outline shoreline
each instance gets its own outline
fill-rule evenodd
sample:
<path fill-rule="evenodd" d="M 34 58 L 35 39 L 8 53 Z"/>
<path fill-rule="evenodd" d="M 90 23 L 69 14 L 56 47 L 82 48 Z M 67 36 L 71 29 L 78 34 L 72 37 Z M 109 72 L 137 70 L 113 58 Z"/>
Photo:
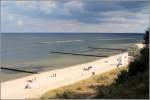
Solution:
<path fill-rule="evenodd" d="M 63 66 L 63 67 L 58 67 L 56 66 L 57 68 L 46 69 L 46 70 L 44 69 L 44 71 L 38 72 L 40 74 L 40 73 L 44 73 L 44 72 L 50 72 L 50 71 L 54 71 L 54 70 L 62 70 L 62 69 L 69 68 L 69 67 L 77 66 L 77 65 L 86 64 L 87 63 L 93 62 L 101 59 L 107 58 L 112 56 L 118 55 L 118 54 L 121 54 L 121 53 L 115 53 L 108 56 L 108 57 L 99 57 L 99 58 L 98 57 L 92 60 L 89 61 L 86 61 L 82 63 L 72 64 L 71 65 Z M 4 82 L 14 81 L 14 80 L 21 79 L 21 78 L 27 77 L 33 75 L 34 74 L 24 73 L 24 75 L 22 77 L 14 78 L 13 79 L 5 80 L 3 81 L 3 78 L 2 81 L 1 81 L 3 84 Z M 19 73 L 19 75 L 23 73 Z M 48 71 L 45 71 L 48 70 Z M 127 51 L 126 52 L 127 52 Z M 122 53 L 123 53 L 123 52 Z M 26 75 L 25 75 L 26 74 Z"/>
<path fill-rule="evenodd" d="M 4 91 L 2 92 L 1 93 L 1 99 L 32 99 L 41 97 L 44 93 L 51 89 L 54 89 L 62 86 L 71 84 L 78 81 L 85 79 L 91 76 L 91 71 L 85 71 L 83 74 L 83 76 L 81 75 L 83 70 L 84 66 L 93 66 L 96 74 L 97 74 L 110 70 L 114 68 L 116 68 L 116 66 L 113 60 L 119 56 L 123 55 L 122 56 L 127 54 L 127 52 L 113 56 L 109 56 L 111 57 L 104 58 L 94 61 L 82 64 L 72 66 L 65 68 L 53 70 L 52 71 L 42 72 L 42 73 L 29 76 L 18 79 L 13 80 L 2 83 L 1 84 L 1 91 Z M 24 89 L 25 85 L 26 85 L 26 81 L 33 78 L 34 77 L 36 77 L 37 80 L 32 84 L 32 88 L 30 89 Z M 50 77 L 51 72 L 52 73 L 57 73 L 57 77 Z M 111 60 L 111 64 L 110 66 L 107 62 L 105 65 L 105 60 Z M 16 90 L 16 92 L 15 93 L 11 90 Z M 128 64 L 127 62 L 124 66 Z M 105 67 L 102 67 L 100 66 L 104 66 Z M 62 76 L 59 76 L 60 75 Z M 72 77 L 73 76 L 75 77 Z M 50 83 L 52 84 L 49 84 Z"/>
<path fill-rule="evenodd" d="M 54 69 L 42 72 L 40 72 L 37 74 L 32 74 L 28 76 L 22 77 L 15 79 L 1 82 L 4 83 L 5 83 L 13 81 L 20 79 L 22 79 L 28 77 L 34 76 L 40 74 L 48 72 L 59 71 L 57 70 L 62 70 L 66 69 L 71 68 L 85 64 L 86 66 L 86 64 L 95 62 L 101 60 L 107 59 L 107 58 L 115 56 L 120 55 L 124 53 L 128 53 L 126 52 L 121 52 L 123 53 L 113 54 L 107 57 L 104 57 L 94 60 L 83 63 L 76 64 L 65 67 Z"/>
<path fill-rule="evenodd" d="M 68 59 L 68 56 L 65 64 L 65 65 L 62 64 L 61 66 L 61 63 L 63 63 L 61 60 L 61 62 L 58 60 L 55 61 L 56 65 L 54 63 L 54 67 L 53 65 L 53 61 L 51 61 L 48 65 L 47 61 L 48 62 L 50 61 L 47 59 L 37 61 L 37 62 L 42 62 L 40 61 L 45 62 L 46 62 L 46 66 L 45 64 L 44 66 L 45 63 L 43 63 L 43 65 L 41 64 L 39 63 L 39 66 L 38 64 L 36 65 L 35 63 L 35 65 L 31 63 L 23 64 L 23 67 L 22 65 L 18 65 L 22 67 L 18 68 L 20 67 L 17 67 L 17 65 L 13 66 L 9 65 L 10 66 L 4 66 L 10 68 L 15 68 L 19 69 L 21 68 L 22 70 L 33 71 L 40 73 L 45 72 L 48 70 L 49 71 L 55 70 L 56 69 L 60 69 L 67 68 L 71 66 L 82 64 L 88 63 L 89 62 L 96 61 L 96 60 L 105 58 L 106 57 L 97 58 L 99 57 L 95 58 L 89 58 L 91 59 L 87 58 L 89 59 L 79 61 L 78 59 L 77 61 L 75 60 L 79 58 L 73 58 L 74 60 L 70 63 L 69 57 Z M 8 74 L 9 72 L 9 69 L 8 72 L 5 73 L 3 73 L 3 70 L 2 72 L 1 70 L 2 75 L 1 82 L 6 82 L 17 79 L 25 77 L 32 75 L 32 74 L 27 73 L 23 73 L 13 72 L 10 71 L 10 73 L 12 73 L 15 75 Z M 115 52 L 111 54 L 108 54 L 108 58 L 110 56 L 112 56 L 120 53 Z M 67 60 L 69 60 L 69 64 L 66 64 L 67 62 Z M 60 64 L 57 64 L 57 62 L 60 63 Z M 79 57 L 80 60 L 80 55 Z M 76 63 L 71 63 L 74 62 Z M 138 42 L 137 44 L 139 44 Z M 130 46 L 132 46 L 131 44 Z M 51 63 L 52 62 L 52 65 Z M 5 72 L 5 69 L 4 71 Z"/>
<path fill-rule="evenodd" d="M 2 92 L 1 93 L 1 99 L 33 99 L 40 98 L 43 94 L 52 89 L 58 88 L 67 85 L 72 84 L 79 81 L 90 77 L 90 75 L 91 77 L 94 70 L 95 74 L 99 74 L 113 69 L 117 67 L 117 60 L 118 56 L 122 56 L 124 59 L 122 67 L 128 65 L 128 52 L 123 52 L 125 53 L 118 54 L 111 56 L 103 58 L 93 61 L 82 64 L 75 65 L 68 67 L 67 67 L 60 69 L 50 70 L 52 71 L 41 72 L 41 73 L 28 76 L 21 78 L 8 81 L 4 82 L 1 83 L 1 91 L 4 91 Z M 34 78 L 36 77 L 36 80 L 33 81 L 33 83 L 29 83 L 29 85 L 33 88 L 29 89 L 25 89 L 25 87 L 27 83 L 26 81 Z M 92 70 L 84 71 L 83 72 L 84 67 L 88 67 L 86 66 L 92 66 Z M 52 74 L 57 74 L 56 77 L 51 77 Z M 15 92 L 13 91 L 11 90 L 15 90 Z"/>

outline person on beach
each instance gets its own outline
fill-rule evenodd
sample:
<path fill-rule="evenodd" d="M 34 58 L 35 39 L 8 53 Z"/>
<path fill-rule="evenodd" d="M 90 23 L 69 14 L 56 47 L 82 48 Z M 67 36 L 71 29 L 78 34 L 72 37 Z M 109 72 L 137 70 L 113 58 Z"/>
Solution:
<path fill-rule="evenodd" d="M 92 72 L 92 75 L 95 75 L 95 72 Z"/>
<path fill-rule="evenodd" d="M 30 79 L 25 82 L 27 82 L 32 83 L 33 81 L 34 80 Z"/>
<path fill-rule="evenodd" d="M 95 71 L 91 65 L 90 69 L 91 68 L 92 75 L 95 75 Z"/>
<path fill-rule="evenodd" d="M 50 75 L 50 77 L 56 77 L 56 73 L 52 73 L 54 74 Z"/>
<path fill-rule="evenodd" d="M 121 56 L 117 58 L 118 63 L 117 66 L 118 68 L 121 64 L 122 66 L 122 56 Z"/>
<path fill-rule="evenodd" d="M 30 84 L 26 84 L 25 89 L 30 89 L 32 88 L 28 85 Z"/>
<path fill-rule="evenodd" d="M 32 82 L 36 81 L 36 77 L 35 77 L 31 79 L 29 79 L 25 82 L 33 83 Z"/>
<path fill-rule="evenodd" d="M 94 67 L 90 66 L 87 66 L 89 67 L 84 67 L 84 70 L 89 70 Z"/>
<path fill-rule="evenodd" d="M 90 69 L 94 67 L 90 66 L 88 68 Z"/>

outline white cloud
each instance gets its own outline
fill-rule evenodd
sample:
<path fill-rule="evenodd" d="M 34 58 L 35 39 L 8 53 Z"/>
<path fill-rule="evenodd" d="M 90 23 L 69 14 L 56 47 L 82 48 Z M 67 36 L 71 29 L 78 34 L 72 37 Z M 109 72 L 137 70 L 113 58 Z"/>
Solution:
<path fill-rule="evenodd" d="M 68 8 L 69 9 L 73 9 L 82 10 L 83 8 L 83 3 L 81 1 L 77 0 L 76 1 L 74 0 L 72 1 L 70 1 L 64 4 L 64 6 Z"/>
<path fill-rule="evenodd" d="M 56 5 L 57 7 L 56 2 L 52 1 L 42 1 L 40 5 L 41 5 L 40 9 L 41 9 L 47 14 L 51 13 L 51 11 L 52 13 L 55 8 L 56 10 Z"/>
<path fill-rule="evenodd" d="M 29 2 L 25 1 L 17 0 L 16 3 L 17 6 L 23 7 L 30 10 L 36 9 L 38 6 L 36 1 L 27 1 Z"/>
<path fill-rule="evenodd" d="M 27 32 L 61 32 L 95 32 L 144 32 L 144 30 L 147 26 L 148 25 L 144 23 L 146 23 L 145 20 L 133 19 L 128 21 L 127 19 L 121 19 L 125 21 L 126 22 L 120 23 L 116 23 L 109 21 L 98 24 L 80 23 L 80 22 L 73 20 L 64 20 L 60 19 L 50 20 L 44 20 L 36 18 L 31 18 L 26 16 L 20 15 L 7 14 L 8 17 L 9 15 L 14 16 L 14 20 L 10 22 L 7 19 L 7 23 L 10 25 L 15 25 L 11 23 L 15 23 L 17 20 L 17 24 L 16 28 L 15 30 L 11 29 L 7 30 L 13 32 L 13 31 L 17 31 L 21 32 L 21 29 L 17 27 L 18 26 L 20 26 L 22 29 L 24 26 L 24 30 Z M 118 19 L 111 19 L 115 21 L 118 20 L 122 20 L 118 18 L 120 17 L 116 18 Z M 144 19 L 141 16 L 139 17 L 142 19 Z M 15 27 L 13 26 L 12 26 L 10 27 Z"/>
<path fill-rule="evenodd" d="M 17 25 L 20 26 L 24 25 L 24 21 L 20 20 L 18 22 L 17 20 Z"/>
<path fill-rule="evenodd" d="M 20 7 L 25 9 L 26 10 L 41 10 L 47 14 L 53 11 L 53 9 L 57 6 L 55 1 L 53 0 L 46 1 L 48 0 L 44 1 L 41 1 L 43 0 L 36 2 L 38 1 L 23 1 L 17 0 L 16 3 L 16 5 Z"/>
<path fill-rule="evenodd" d="M 12 15 L 9 15 L 8 18 L 11 22 L 14 18 Z"/>
<path fill-rule="evenodd" d="M 0 1 L 1 5 L 1 6 L 5 6 L 11 3 L 11 2 L 4 0 L 6 1 Z"/>
<path fill-rule="evenodd" d="M 105 22 L 103 23 L 112 23 L 117 24 L 115 23 L 120 24 L 126 26 L 131 26 L 128 28 L 132 28 L 132 26 L 134 26 L 138 25 L 138 29 L 140 25 L 141 27 L 146 28 L 148 27 L 149 14 L 144 12 L 144 11 L 135 12 L 125 11 L 108 11 L 110 12 L 104 12 L 99 14 L 102 15 L 103 15 L 103 19 L 101 19 Z"/>
<path fill-rule="evenodd" d="M 10 13 L 6 14 L 8 15 L 2 15 L 3 19 L 5 19 L 5 21 L 3 21 L 6 26 L 2 28 L 6 28 L 8 32 L 7 25 L 11 26 L 12 24 L 12 28 L 8 30 L 10 31 L 14 30 L 15 31 L 21 31 L 20 28 L 18 29 L 18 26 L 22 26 L 21 28 L 25 28 L 23 29 L 30 32 L 31 30 L 37 32 L 37 31 L 46 32 L 143 32 L 146 27 L 147 29 L 148 23 L 148 12 L 147 14 L 144 10 L 139 12 L 121 11 L 117 10 L 115 11 L 99 12 L 98 16 L 95 18 L 98 18 L 103 21 L 102 22 L 93 24 L 88 23 L 84 23 L 79 20 L 71 19 L 65 19 L 61 18 L 53 19 L 49 18 L 46 20 L 43 18 L 35 18 L 30 16 L 26 16 L 22 14 L 16 13 L 18 14 Z M 35 12 L 36 11 L 41 10 L 46 14 L 50 14 L 54 12 L 55 14 L 69 16 L 67 15 L 73 14 L 70 12 L 74 10 L 79 11 L 84 11 L 82 2 L 78 0 L 73 0 L 66 2 L 63 4 L 58 4 L 57 0 L 44 1 L 34 2 L 36 1 L 31 1 L 25 2 L 27 1 L 22 1 L 18 0 L 16 3 L 16 5 L 23 7 L 29 11 L 31 10 Z M 13 28 L 14 23 L 15 23 L 17 28 Z M 2 26 L 3 26 L 3 23 L 2 22 Z"/>

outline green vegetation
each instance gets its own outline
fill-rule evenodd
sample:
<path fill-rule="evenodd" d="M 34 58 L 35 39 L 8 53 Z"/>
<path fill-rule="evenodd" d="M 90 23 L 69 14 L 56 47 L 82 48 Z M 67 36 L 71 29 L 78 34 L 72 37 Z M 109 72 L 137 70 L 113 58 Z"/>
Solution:
<path fill-rule="evenodd" d="M 136 76 L 129 77 L 126 81 L 122 81 L 116 84 L 112 84 L 108 86 L 103 87 L 105 86 L 100 86 L 97 88 L 98 92 L 97 90 L 97 95 L 92 98 L 94 98 L 98 99 L 99 98 L 104 98 L 109 99 L 107 98 L 111 99 L 109 98 L 116 99 L 144 99 L 149 98 L 149 90 L 148 86 L 149 88 L 148 79 L 149 73 L 147 72 L 145 73 L 136 75 Z"/>
<path fill-rule="evenodd" d="M 109 93 L 111 94 L 104 96 L 107 98 L 139 98 L 149 98 L 149 31 L 146 31 L 144 38 L 144 42 L 145 46 L 142 50 L 139 51 L 139 54 L 135 53 L 134 54 L 136 55 L 133 55 L 134 59 L 134 61 L 130 63 L 128 67 L 128 71 L 124 70 L 119 74 L 118 73 L 118 78 L 116 80 L 116 87 L 114 89 L 115 92 Z M 136 52 L 138 52 L 137 50 Z M 110 89 L 112 89 L 111 87 Z"/>
<path fill-rule="evenodd" d="M 117 79 L 115 80 L 116 82 L 116 84 L 120 84 L 125 82 L 128 78 L 128 71 L 126 70 L 121 70 L 119 74 L 118 75 Z"/>
<path fill-rule="evenodd" d="M 126 66 L 125 68 L 115 69 L 109 72 L 108 72 L 98 75 L 93 76 L 85 80 L 80 81 L 74 84 L 66 86 L 56 89 L 48 91 L 43 97 L 40 98 L 43 99 L 47 100 L 48 99 L 61 98 L 65 99 L 70 98 L 74 99 L 81 98 L 81 99 L 86 98 L 91 98 L 97 94 L 97 90 L 99 86 L 105 86 L 103 87 L 107 86 L 106 87 L 114 83 L 114 81 L 117 77 L 117 76 L 120 72 L 120 70 L 128 69 L 127 68 Z"/>
<path fill-rule="evenodd" d="M 139 54 L 135 53 L 137 55 L 133 55 L 134 59 L 135 60 L 131 62 L 128 67 L 118 68 L 120 69 L 115 69 L 109 72 L 104 73 L 99 75 L 93 76 L 90 78 L 71 85 L 62 87 L 57 89 L 52 90 L 46 93 L 41 99 L 59 98 L 68 99 L 84 99 L 88 98 L 97 99 L 103 98 L 124 99 L 148 99 L 149 97 L 149 41 L 149 31 L 146 31 L 145 37 L 144 38 L 145 42 L 145 46 L 141 51 L 140 49 Z"/>
<path fill-rule="evenodd" d="M 132 55 L 134 56 L 134 61 L 129 64 L 129 75 L 132 76 L 137 75 L 137 73 L 144 72 L 144 71 L 149 69 L 149 31 L 146 31 L 144 38 L 144 42 L 145 46 L 142 50 L 140 50 L 139 54 Z"/>

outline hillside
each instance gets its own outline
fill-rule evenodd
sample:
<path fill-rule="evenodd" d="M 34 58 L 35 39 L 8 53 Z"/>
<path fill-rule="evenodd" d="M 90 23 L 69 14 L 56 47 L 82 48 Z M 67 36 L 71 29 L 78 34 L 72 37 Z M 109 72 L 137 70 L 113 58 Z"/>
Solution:
<path fill-rule="evenodd" d="M 109 72 L 104 73 L 99 75 L 94 76 L 90 78 L 79 82 L 71 85 L 52 90 L 46 93 L 42 98 L 43 99 L 53 98 L 76 99 L 83 98 L 81 99 L 90 98 L 148 98 L 149 93 L 148 92 L 149 83 L 148 82 L 149 75 L 148 70 L 143 73 L 140 73 L 135 76 L 131 77 L 126 81 L 123 83 L 119 83 L 121 84 L 116 83 L 117 76 L 119 75 L 122 70 L 129 70 L 127 69 L 129 68 L 125 67 L 120 69 L 115 69 Z"/>

